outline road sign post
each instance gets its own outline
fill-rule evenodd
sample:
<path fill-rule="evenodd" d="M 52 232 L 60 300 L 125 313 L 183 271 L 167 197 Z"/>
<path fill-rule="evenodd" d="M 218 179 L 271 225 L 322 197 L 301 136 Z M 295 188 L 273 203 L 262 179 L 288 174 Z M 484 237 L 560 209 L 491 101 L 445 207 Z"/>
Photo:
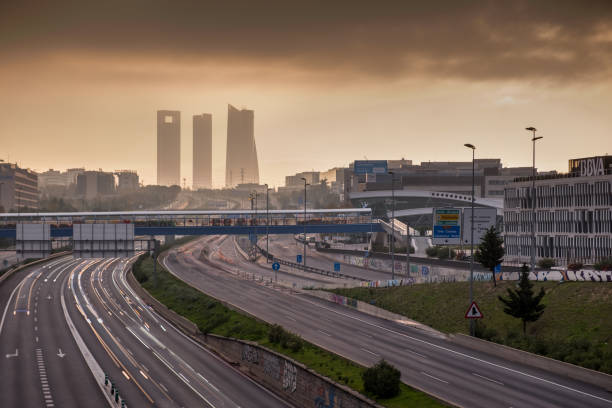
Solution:
<path fill-rule="evenodd" d="M 479 319 L 484 317 L 477 304 L 474 300 L 467 310 L 465 316 L 466 319 Z"/>
<path fill-rule="evenodd" d="M 277 282 L 277 272 L 280 268 L 280 263 L 276 262 L 275 261 L 272 265 L 272 268 L 275 272 L 275 282 Z"/>

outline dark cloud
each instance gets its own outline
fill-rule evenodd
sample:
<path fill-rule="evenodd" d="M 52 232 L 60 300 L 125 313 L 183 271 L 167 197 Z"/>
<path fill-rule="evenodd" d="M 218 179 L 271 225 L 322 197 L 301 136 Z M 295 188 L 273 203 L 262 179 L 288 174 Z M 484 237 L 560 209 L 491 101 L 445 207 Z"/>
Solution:
<path fill-rule="evenodd" d="M 459 1 L 286 1 L 143 1 L 77 1 L 3 2 L 0 6 L 0 59 L 15 56 L 33 56 L 57 52 L 114 54 L 170 60 L 192 60 L 239 59 L 264 64 L 268 61 L 282 62 L 309 71 L 334 71 L 377 77 L 406 77 L 414 74 L 475 79 L 600 80 L 609 76 L 612 63 L 612 1 L 595 1 Z"/>

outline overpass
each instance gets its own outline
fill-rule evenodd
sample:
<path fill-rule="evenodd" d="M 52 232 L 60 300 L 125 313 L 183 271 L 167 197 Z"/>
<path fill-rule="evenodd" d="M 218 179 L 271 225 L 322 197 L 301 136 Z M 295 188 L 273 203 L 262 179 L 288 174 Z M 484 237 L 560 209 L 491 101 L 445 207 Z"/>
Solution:
<path fill-rule="evenodd" d="M 74 224 L 134 224 L 134 236 L 171 235 L 227 235 L 288 234 L 311 233 L 356 233 L 379 232 L 383 230 L 378 220 L 372 218 L 371 208 L 348 208 L 346 209 L 320 209 L 294 210 L 270 210 L 269 212 L 258 210 L 209 211 L 203 210 L 168 211 L 138 211 L 92 212 L 26 213 L 0 213 L 0 238 L 17 238 L 17 224 L 42 224 L 49 225 L 51 238 L 72 237 Z"/>

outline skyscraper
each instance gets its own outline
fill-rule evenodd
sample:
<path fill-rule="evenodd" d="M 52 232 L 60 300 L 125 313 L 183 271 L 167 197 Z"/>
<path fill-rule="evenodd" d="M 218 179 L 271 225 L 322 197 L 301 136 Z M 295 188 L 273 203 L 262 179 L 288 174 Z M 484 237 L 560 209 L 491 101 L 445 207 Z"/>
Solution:
<path fill-rule="evenodd" d="M 254 111 L 245 109 L 239 110 L 228 104 L 227 148 L 226 153 L 226 187 L 233 187 L 239 184 L 250 183 L 259 183 L 259 175 L 257 153 L 254 135 Z"/>
<path fill-rule="evenodd" d="M 196 189 L 204 188 L 208 189 L 212 188 L 212 115 L 207 113 L 193 116 L 193 188 Z"/>
<path fill-rule="evenodd" d="M 157 184 L 167 186 L 176 185 L 180 185 L 180 111 L 175 111 L 161 110 L 157 112 Z"/>

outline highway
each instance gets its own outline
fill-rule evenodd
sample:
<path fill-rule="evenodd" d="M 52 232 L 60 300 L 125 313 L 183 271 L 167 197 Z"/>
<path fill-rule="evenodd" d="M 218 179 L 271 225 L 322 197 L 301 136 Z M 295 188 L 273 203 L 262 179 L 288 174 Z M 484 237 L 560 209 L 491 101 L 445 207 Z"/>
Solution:
<path fill-rule="evenodd" d="M 68 256 L 39 267 L 33 267 L 17 273 L 0 286 L 2 321 L 0 325 L 0 372 L 4 373 L 0 388 L 0 406 L 5 407 L 100 407 L 109 406 L 109 388 L 103 388 L 104 373 L 118 386 L 120 396 L 132 407 L 158 406 L 163 407 L 284 407 L 289 406 L 226 363 L 179 332 L 144 305 L 127 284 L 124 274 L 129 260 L 111 259 L 74 260 Z"/>
<path fill-rule="evenodd" d="M 399 368 L 404 382 L 431 393 L 456 405 L 467 407 L 612 407 L 612 394 L 594 386 L 455 345 L 442 336 L 437 336 L 398 323 L 376 318 L 284 288 L 273 288 L 242 278 L 228 270 L 226 264 L 200 259 L 202 246 L 215 247 L 224 242 L 213 238 L 204 238 L 168 253 L 161 261 L 172 273 L 202 291 L 245 310 L 271 323 L 278 323 L 299 334 L 307 340 L 365 365 L 371 365 L 383 357 Z M 243 272 L 258 273 L 261 265 L 240 263 Z"/>

